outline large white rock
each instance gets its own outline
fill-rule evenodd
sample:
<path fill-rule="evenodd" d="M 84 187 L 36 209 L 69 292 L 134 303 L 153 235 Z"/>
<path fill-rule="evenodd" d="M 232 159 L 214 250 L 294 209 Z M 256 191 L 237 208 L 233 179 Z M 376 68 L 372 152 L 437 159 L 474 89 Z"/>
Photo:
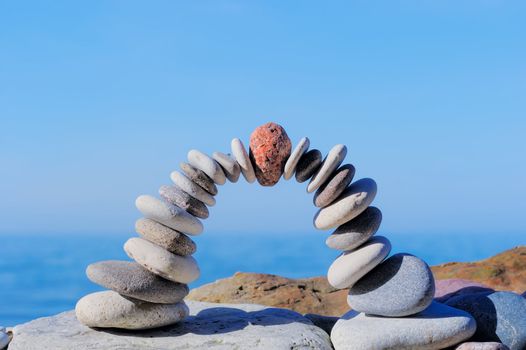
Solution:
<path fill-rule="evenodd" d="M 338 168 L 343 161 L 347 153 L 347 149 L 345 145 L 339 144 L 333 147 L 329 152 L 322 164 L 320 168 L 314 175 L 311 179 L 307 188 L 307 192 L 310 193 L 316 190 L 322 186 L 329 178 L 332 173 Z"/>
<path fill-rule="evenodd" d="M 224 172 L 219 163 L 217 162 L 209 156 L 197 150 L 193 149 L 188 152 L 187 157 L 188 160 L 191 165 L 201 170 L 209 176 L 216 184 L 223 185 L 226 181 L 226 177 Z"/>
<path fill-rule="evenodd" d="M 72 311 L 49 317 L 38 319 L 22 325 L 16 326 L 14 330 L 15 336 L 9 350 L 39 350 L 43 349 L 64 350 L 124 350 L 162 349 L 167 350 L 182 349 L 205 350 L 211 349 L 216 350 L 246 349 L 273 350 L 306 349 L 327 350 L 332 349 L 329 337 L 322 329 L 315 326 L 306 318 L 295 312 L 283 309 L 269 308 L 257 305 L 229 304 L 217 304 L 188 301 L 190 316 L 180 323 L 158 330 L 135 332 L 126 332 L 113 330 L 99 331 L 91 329 L 79 323 Z"/>
<path fill-rule="evenodd" d="M 239 138 L 234 138 L 231 142 L 231 148 L 232 154 L 235 159 L 238 163 L 241 169 L 241 172 L 245 178 L 247 182 L 252 183 L 256 180 L 255 172 L 252 164 L 248 154 L 244 145 Z"/>

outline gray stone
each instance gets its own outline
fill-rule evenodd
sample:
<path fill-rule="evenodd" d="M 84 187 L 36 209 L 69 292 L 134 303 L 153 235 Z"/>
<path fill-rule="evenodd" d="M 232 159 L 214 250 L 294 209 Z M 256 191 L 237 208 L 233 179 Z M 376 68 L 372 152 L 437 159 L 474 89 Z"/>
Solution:
<path fill-rule="evenodd" d="M 476 328 L 475 320 L 467 313 L 438 303 L 434 301 L 427 309 L 413 316 L 392 318 L 380 317 L 368 315 L 351 310 L 337 321 L 331 332 L 331 337 L 335 350 L 366 350 L 389 349 L 424 349 L 428 350 L 441 349 L 454 345 L 471 337 Z"/>
<path fill-rule="evenodd" d="M 298 143 L 290 155 L 285 165 L 284 170 L 283 176 L 285 180 L 289 180 L 293 175 L 300 159 L 303 155 L 308 149 L 310 145 L 310 141 L 307 137 L 303 137 Z"/>
<path fill-rule="evenodd" d="M 10 342 L 10 338 L 8 334 L 3 331 L 0 331 L 0 349 L 4 349 Z"/>
<path fill-rule="evenodd" d="M 307 188 L 307 192 L 311 193 L 315 191 L 323 185 L 328 179 L 331 175 L 340 165 L 343 161 L 347 153 L 347 149 L 345 145 L 339 144 L 333 147 L 329 152 L 326 157 L 323 161 L 319 170 L 315 173 L 310 182 Z"/>
<path fill-rule="evenodd" d="M 246 149 L 242 141 L 238 138 L 234 138 L 231 142 L 231 148 L 232 154 L 234 158 L 240 166 L 241 171 L 247 182 L 252 183 L 256 180 L 256 177 L 254 169 Z"/>
<path fill-rule="evenodd" d="M 187 163 L 181 161 L 180 167 L 186 177 L 199 186 L 207 192 L 212 195 L 217 195 L 218 191 L 217 187 L 212 179 L 209 178 L 202 170 L 198 169 Z"/>
<path fill-rule="evenodd" d="M 241 173 L 240 165 L 229 155 L 219 152 L 215 152 L 212 154 L 212 158 L 219 163 L 229 181 L 233 183 L 237 182 Z"/>
<path fill-rule="evenodd" d="M 220 165 L 214 159 L 200 151 L 193 149 L 188 152 L 187 157 L 189 163 L 196 168 L 201 170 L 209 176 L 216 184 L 223 185 L 226 181 L 226 177 Z"/>
<path fill-rule="evenodd" d="M 159 192 L 160 196 L 172 204 L 185 210 L 189 213 L 199 218 L 206 219 L 209 215 L 208 209 L 204 203 L 195 198 L 191 196 L 187 193 L 176 186 L 170 186 L 164 185 L 160 187 Z"/>
<path fill-rule="evenodd" d="M 296 167 L 296 171 L 295 176 L 297 182 L 302 183 L 308 180 L 317 172 L 320 167 L 322 163 L 322 155 L 320 151 L 316 149 L 312 149 L 304 154 L 300 159 Z"/>
<path fill-rule="evenodd" d="M 214 197 L 200 186 L 179 172 L 174 170 L 170 175 L 171 180 L 181 189 L 193 197 L 210 206 L 215 205 L 216 201 Z"/>
<path fill-rule="evenodd" d="M 466 342 L 459 345 L 454 349 L 459 350 L 509 350 L 509 348 L 503 344 L 502 343 L 494 342 Z"/>
<path fill-rule="evenodd" d="M 152 273 L 135 262 L 125 261 L 114 261 L 103 261 L 88 265 L 86 272 L 88 278 L 93 282 L 118 293 L 132 298 L 153 303 L 172 304 L 182 301 L 184 297 L 188 294 L 189 290 L 187 285 L 170 281 L 160 277 Z"/>
<path fill-rule="evenodd" d="M 177 255 L 185 256 L 194 254 L 196 251 L 196 245 L 194 241 L 184 234 L 154 221 L 150 219 L 142 218 L 135 222 L 135 231 L 145 239 Z"/>
<path fill-rule="evenodd" d="M 331 331 L 335 324 L 339 319 L 339 317 L 329 316 L 320 315 L 316 314 L 305 314 L 304 317 L 305 317 L 311 321 L 314 325 L 322 329 L 328 334 L 330 335 Z"/>
<path fill-rule="evenodd" d="M 428 266 L 423 260 L 411 255 L 401 253 L 392 256 L 384 261 L 353 285 L 349 292 L 347 300 L 352 309 L 356 311 L 380 316 L 397 317 L 415 314 L 427 308 L 433 300 L 435 288 L 433 276 Z"/>
<path fill-rule="evenodd" d="M 339 197 L 339 196 L 351 182 L 354 176 L 355 172 L 354 166 L 350 164 L 347 164 L 342 166 L 333 173 L 329 178 L 316 192 L 313 198 L 313 202 L 316 207 L 324 207 L 330 204 Z"/>
<path fill-rule="evenodd" d="M 160 329 L 136 332 L 113 330 L 93 330 L 79 323 L 72 312 L 66 312 L 55 316 L 38 319 L 15 327 L 15 338 L 9 350 L 40 350 L 44 349 L 63 350 L 103 350 L 133 350 L 156 349 L 170 350 L 181 349 L 206 350 L 255 349 L 261 350 L 274 349 L 298 349 L 328 350 L 332 349 L 329 337 L 323 330 L 313 325 L 309 320 L 293 311 L 254 305 L 245 305 L 213 304 L 187 301 L 191 315 L 177 324 Z"/>
<path fill-rule="evenodd" d="M 326 239 L 327 246 L 333 249 L 342 250 L 350 250 L 355 249 L 361 245 L 377 232 L 380 226 L 382 218 L 382 212 L 377 208 L 372 206 L 368 208 L 355 218 L 340 226 Z"/>

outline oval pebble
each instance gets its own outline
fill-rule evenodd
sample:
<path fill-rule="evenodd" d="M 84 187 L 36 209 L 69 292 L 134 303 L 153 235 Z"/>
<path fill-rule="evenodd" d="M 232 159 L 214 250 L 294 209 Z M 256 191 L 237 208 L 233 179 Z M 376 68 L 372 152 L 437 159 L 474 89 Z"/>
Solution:
<path fill-rule="evenodd" d="M 350 164 L 347 164 L 342 166 L 334 172 L 324 185 L 321 186 L 316 192 L 313 198 L 313 202 L 316 207 L 324 207 L 329 205 L 335 200 L 339 197 L 339 196 L 351 182 L 354 176 L 355 172 L 354 166 Z"/>
<path fill-rule="evenodd" d="M 316 149 L 312 149 L 304 154 L 300 159 L 296 167 L 296 171 L 295 176 L 297 182 L 302 183 L 310 179 L 318 170 L 321 165 L 322 161 L 322 155 L 320 151 Z"/>
<path fill-rule="evenodd" d="M 135 231 L 145 239 L 177 255 L 184 256 L 191 255 L 196 252 L 196 245 L 194 241 L 184 234 L 170 228 L 150 219 L 142 218 L 135 222 Z"/>
<path fill-rule="evenodd" d="M 466 342 L 459 345 L 454 349 L 457 350 L 510 350 L 507 346 L 501 343 L 495 342 Z"/>
<path fill-rule="evenodd" d="M 237 182 L 241 173 L 240 165 L 229 155 L 225 154 L 221 152 L 215 152 L 212 154 L 212 158 L 219 163 L 229 181 L 233 183 Z"/>
<path fill-rule="evenodd" d="M 174 170 L 170 175 L 171 180 L 181 189 L 190 195 L 204 203 L 210 206 L 214 206 L 216 202 L 215 198 L 201 187 L 179 172 Z"/>
<path fill-rule="evenodd" d="M 216 184 L 223 185 L 226 181 L 226 177 L 221 167 L 214 159 L 200 151 L 193 149 L 188 152 L 187 157 L 189 163 L 196 168 L 201 170 L 209 176 Z"/>
<path fill-rule="evenodd" d="M 295 171 L 299 161 L 305 152 L 306 153 L 310 145 L 310 141 L 307 137 L 303 137 L 298 143 L 290 155 L 286 163 L 285 164 L 283 178 L 288 181 L 293 175 Z"/>
<path fill-rule="evenodd" d="M 358 216 L 337 228 L 326 240 L 326 245 L 330 248 L 338 250 L 351 250 L 360 246 L 378 231 L 381 223 L 382 217 L 381 211 L 378 208 L 370 206 Z"/>
<path fill-rule="evenodd" d="M 231 142 L 231 148 L 232 154 L 235 159 L 239 165 L 242 173 L 245 178 L 247 182 L 252 183 L 256 180 L 255 172 L 252 164 L 248 154 L 242 142 L 239 138 L 234 138 Z"/>
<path fill-rule="evenodd" d="M 217 195 L 218 191 L 217 187 L 212 179 L 209 178 L 202 170 L 198 169 L 187 163 L 181 161 L 180 167 L 184 174 L 187 178 L 213 196 Z"/>
<path fill-rule="evenodd" d="M 176 186 L 170 186 L 164 185 L 160 187 L 159 192 L 160 196 L 172 204 L 185 210 L 189 213 L 199 218 L 206 219 L 209 215 L 208 209 L 204 203 L 193 197 L 187 193 Z"/>
<path fill-rule="evenodd" d="M 329 152 L 326 157 L 323 161 L 321 166 L 314 176 L 312 177 L 310 182 L 307 188 L 307 192 L 311 193 L 316 190 L 324 184 L 331 175 L 340 165 L 343 161 L 347 153 L 347 149 L 345 145 L 339 144 L 333 147 Z"/>

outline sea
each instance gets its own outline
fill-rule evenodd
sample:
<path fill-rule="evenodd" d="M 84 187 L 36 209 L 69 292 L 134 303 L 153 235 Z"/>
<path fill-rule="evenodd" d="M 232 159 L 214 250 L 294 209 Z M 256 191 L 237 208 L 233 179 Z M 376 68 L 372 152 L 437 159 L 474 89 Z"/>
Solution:
<path fill-rule="evenodd" d="M 86 265 L 100 260 L 129 259 L 121 248 L 130 234 L 77 234 L 73 235 L 57 234 L 1 234 L 0 239 L 0 326 L 13 326 L 37 318 L 56 314 L 74 308 L 76 301 L 84 295 L 103 289 L 88 280 L 85 274 Z M 199 248 L 195 255 L 201 269 L 201 277 L 189 286 L 192 288 L 230 276 L 239 271 L 267 273 L 296 278 L 324 275 L 338 252 L 330 249 L 324 243 L 326 235 L 309 233 L 275 234 L 256 233 L 216 234 L 209 232 L 194 238 Z M 432 265 L 455 261 L 465 262 L 479 260 L 526 243 L 526 236 L 522 234 L 461 234 L 392 234 L 388 235 L 393 247 L 392 253 L 405 252 L 419 256 Z"/>

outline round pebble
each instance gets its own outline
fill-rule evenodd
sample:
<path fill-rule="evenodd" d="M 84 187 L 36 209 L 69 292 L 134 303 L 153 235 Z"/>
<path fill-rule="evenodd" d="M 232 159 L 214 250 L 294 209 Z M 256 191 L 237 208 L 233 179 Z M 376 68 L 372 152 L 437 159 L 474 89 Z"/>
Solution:
<path fill-rule="evenodd" d="M 170 175 L 171 180 L 176 184 L 179 188 L 195 198 L 208 205 L 211 206 L 215 205 L 216 201 L 214 197 L 209 193 L 201 187 L 179 172 L 174 170 Z"/>
<path fill-rule="evenodd" d="M 340 226 L 326 239 L 326 245 L 332 249 L 341 250 L 353 250 L 361 245 L 377 232 L 380 226 L 382 218 L 381 211 L 377 208 L 372 206 L 368 208 L 355 218 Z"/>
<path fill-rule="evenodd" d="M 296 169 L 298 163 L 300 159 L 303 155 L 308 149 L 310 145 L 310 141 L 307 137 L 303 137 L 298 143 L 290 155 L 286 163 L 285 162 L 284 172 L 283 176 L 285 180 L 289 180 L 293 175 Z"/>
<path fill-rule="evenodd" d="M 235 159 L 239 165 L 242 173 L 245 178 L 247 182 L 252 183 L 256 180 L 256 177 L 254 169 L 248 154 L 242 142 L 239 138 L 234 138 L 231 142 L 231 148 L 232 154 Z"/>
<path fill-rule="evenodd" d="M 321 208 L 327 206 L 339 197 L 339 196 L 351 182 L 355 174 L 355 170 L 354 166 L 350 164 L 346 164 L 341 167 L 334 172 L 324 185 L 321 186 L 316 192 L 313 198 L 314 205 Z"/>
<path fill-rule="evenodd" d="M 221 152 L 215 152 L 212 154 L 212 158 L 219 163 L 223 170 L 226 176 L 230 182 L 234 183 L 238 181 L 241 171 L 239 164 L 229 155 L 225 154 Z"/>
<path fill-rule="evenodd" d="M 466 342 L 459 345 L 454 349 L 457 350 L 509 350 L 509 348 L 503 344 L 502 343 L 494 342 Z"/>
<path fill-rule="evenodd" d="M 207 219 L 209 215 L 208 209 L 204 203 L 193 197 L 176 186 L 170 186 L 164 185 L 160 187 L 159 192 L 160 196 L 164 198 L 167 201 L 185 210 L 189 213 L 199 218 Z"/>
<path fill-rule="evenodd" d="M 226 177 L 221 167 L 214 159 L 203 153 L 197 150 L 193 149 L 188 152 L 187 157 L 190 164 L 196 168 L 201 170 L 209 176 L 216 184 L 223 185 L 226 181 Z"/>
<path fill-rule="evenodd" d="M 311 179 L 306 191 L 310 193 L 316 190 L 324 184 L 331 175 L 340 165 L 343 161 L 347 153 L 347 149 L 345 145 L 342 144 L 338 144 L 331 149 L 319 169 L 314 175 Z"/>
<path fill-rule="evenodd" d="M 322 161 L 322 155 L 320 151 L 316 149 L 313 149 L 302 155 L 296 167 L 296 171 L 295 176 L 297 182 L 302 183 L 310 179 L 318 170 L 321 165 Z"/>
<path fill-rule="evenodd" d="M 209 178 L 202 170 L 198 169 L 187 163 L 181 161 L 180 167 L 186 177 L 210 194 L 214 196 L 217 195 L 218 191 L 217 187 L 212 179 Z"/>
<path fill-rule="evenodd" d="M 184 234 L 174 230 L 157 222 L 150 219 L 142 218 L 135 222 L 135 230 L 145 239 L 177 255 L 184 256 L 191 255 L 196 252 L 196 245 L 194 241 Z"/>

